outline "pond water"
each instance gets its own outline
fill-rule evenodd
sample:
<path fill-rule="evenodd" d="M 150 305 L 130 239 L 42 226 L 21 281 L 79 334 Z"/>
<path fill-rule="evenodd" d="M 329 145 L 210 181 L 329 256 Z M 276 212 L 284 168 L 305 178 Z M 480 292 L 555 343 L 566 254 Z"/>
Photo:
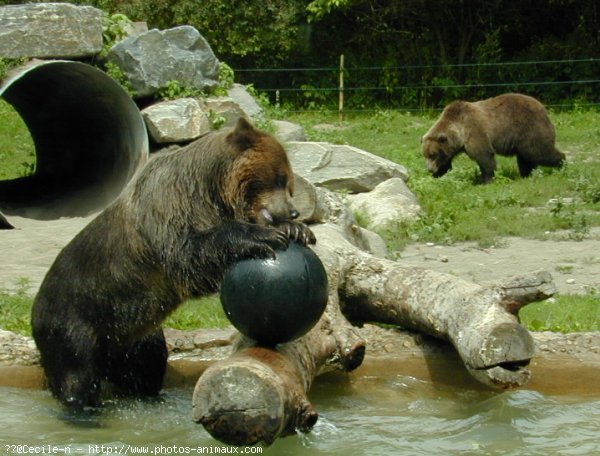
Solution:
<path fill-rule="evenodd" d="M 237 454 L 306 455 L 341 454 L 345 456 L 382 455 L 432 456 L 441 455 L 600 455 L 600 396 L 550 396 L 526 389 L 497 393 L 436 384 L 402 375 L 370 376 L 355 373 L 349 376 L 331 375 L 320 377 L 309 394 L 321 416 L 311 433 L 287 437 L 266 448 L 239 448 Z M 204 454 L 216 454 L 234 450 L 213 439 L 202 427 L 190 421 L 192 388 L 167 389 L 160 399 L 151 401 L 119 400 L 110 401 L 98 417 L 74 423 L 62 419 L 60 406 L 46 391 L 2 387 L 0 391 L 0 454 Z"/>

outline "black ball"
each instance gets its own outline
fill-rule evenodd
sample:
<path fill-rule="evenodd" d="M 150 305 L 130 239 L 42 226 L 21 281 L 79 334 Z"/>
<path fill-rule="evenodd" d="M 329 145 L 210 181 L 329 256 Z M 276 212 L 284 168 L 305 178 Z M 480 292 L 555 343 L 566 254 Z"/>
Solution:
<path fill-rule="evenodd" d="M 238 262 L 227 271 L 221 286 L 220 298 L 225 312 L 231 322 L 243 335 L 265 344 L 277 344 L 293 340 L 307 333 L 319 320 L 325 309 L 328 297 L 328 284 L 326 272 L 319 258 L 312 250 L 297 243 L 291 243 L 286 251 L 276 251 L 276 259 L 249 259 Z"/>

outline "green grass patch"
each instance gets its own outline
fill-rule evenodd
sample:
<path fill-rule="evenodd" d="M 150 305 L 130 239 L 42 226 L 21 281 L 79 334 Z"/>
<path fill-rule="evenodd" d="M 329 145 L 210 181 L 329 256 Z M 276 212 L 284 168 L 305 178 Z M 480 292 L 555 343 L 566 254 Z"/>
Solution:
<path fill-rule="evenodd" d="M 17 284 L 16 289 L 11 291 L 4 289 L 0 289 L 0 328 L 21 334 L 30 336 L 31 332 L 30 317 L 33 298 L 30 294 L 29 289 L 29 281 L 26 279 L 21 279 Z"/>
<path fill-rule="evenodd" d="M 199 299 L 189 300 L 183 304 L 165 320 L 162 326 L 185 330 L 228 327 L 230 323 L 223 310 L 217 294 Z M 0 328 L 29 336 L 31 335 L 31 325 L 30 320 L 33 297 L 30 293 L 29 281 L 22 279 L 14 290 L 0 289 Z"/>
<path fill-rule="evenodd" d="M 164 321 L 163 326 L 177 329 L 186 330 L 206 328 L 223 328 L 229 326 L 230 323 L 222 308 L 218 295 L 212 295 L 200 299 L 190 300 L 183 304 Z"/>
<path fill-rule="evenodd" d="M 0 123 L 1 127 L 0 132 L 0 180 L 7 180 L 21 177 L 32 174 L 35 168 L 35 149 L 32 138 L 26 125 L 10 104 L 0 99 Z"/>
<path fill-rule="evenodd" d="M 533 303 L 522 308 L 519 314 L 523 325 L 532 331 L 553 331 L 566 333 L 575 332 L 600 331 L 600 295 L 596 294 L 588 295 L 560 295 L 542 302 Z"/>

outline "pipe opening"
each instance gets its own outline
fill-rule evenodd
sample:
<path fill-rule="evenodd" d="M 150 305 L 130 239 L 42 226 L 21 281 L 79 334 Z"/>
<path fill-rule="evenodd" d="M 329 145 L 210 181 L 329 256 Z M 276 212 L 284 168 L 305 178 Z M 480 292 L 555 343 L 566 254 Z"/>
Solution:
<path fill-rule="evenodd" d="M 28 127 L 35 149 L 35 171 L 29 176 L 11 178 L 0 181 L 0 210 L 6 215 L 16 215 L 43 220 L 85 215 L 102 209 L 115 199 L 148 155 L 148 138 L 144 122 L 138 108 L 130 97 L 112 78 L 93 66 L 74 61 L 43 61 L 34 63 L 18 71 L 0 87 L 0 96 L 14 108 Z"/>

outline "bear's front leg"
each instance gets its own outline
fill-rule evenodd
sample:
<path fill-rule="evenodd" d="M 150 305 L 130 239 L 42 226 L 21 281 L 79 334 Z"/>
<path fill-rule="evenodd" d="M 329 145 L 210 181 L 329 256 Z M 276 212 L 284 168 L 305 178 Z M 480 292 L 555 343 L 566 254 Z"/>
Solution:
<path fill-rule="evenodd" d="M 286 250 L 290 241 L 284 232 L 273 227 L 259 225 L 241 221 L 231 221 L 204 231 L 197 231 L 186 236 L 178 254 L 169 256 L 168 274 L 174 282 L 180 284 L 178 288 L 184 291 L 185 297 L 193 296 L 198 297 L 217 291 L 226 270 L 235 263 L 241 260 L 254 258 L 263 259 L 276 259 L 275 250 Z"/>

